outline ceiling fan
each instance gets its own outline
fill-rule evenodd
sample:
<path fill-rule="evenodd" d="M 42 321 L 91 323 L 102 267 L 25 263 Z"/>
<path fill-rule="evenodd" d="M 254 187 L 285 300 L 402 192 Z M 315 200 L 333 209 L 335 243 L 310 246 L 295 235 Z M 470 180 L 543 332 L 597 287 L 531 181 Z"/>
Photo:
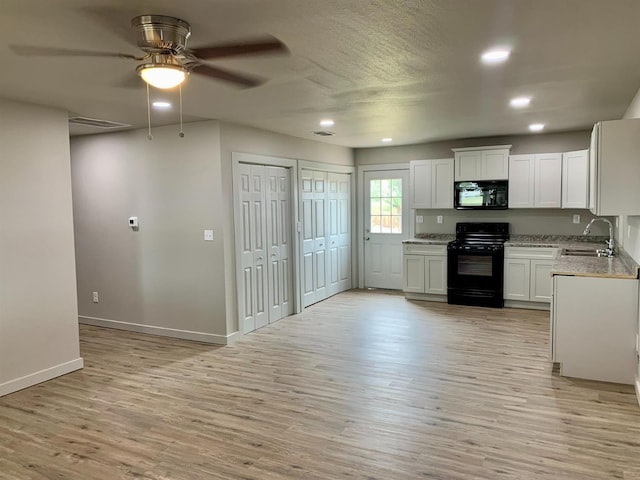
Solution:
<path fill-rule="evenodd" d="M 161 15 L 142 15 L 131 19 L 131 25 L 136 33 L 137 46 L 145 53 L 142 57 L 124 53 L 104 52 L 19 45 L 9 46 L 16 54 L 26 56 L 66 56 L 111 57 L 130 59 L 142 62 L 136 69 L 139 76 L 150 85 L 159 88 L 172 88 L 181 84 L 191 72 L 213 79 L 229 82 L 241 87 L 254 87 L 263 83 L 264 79 L 208 65 L 204 61 L 225 57 L 274 53 L 289 53 L 286 45 L 274 37 L 265 38 L 252 42 L 213 45 L 190 49 L 186 46 L 191 33 L 191 27 L 186 21 L 173 17 Z"/>

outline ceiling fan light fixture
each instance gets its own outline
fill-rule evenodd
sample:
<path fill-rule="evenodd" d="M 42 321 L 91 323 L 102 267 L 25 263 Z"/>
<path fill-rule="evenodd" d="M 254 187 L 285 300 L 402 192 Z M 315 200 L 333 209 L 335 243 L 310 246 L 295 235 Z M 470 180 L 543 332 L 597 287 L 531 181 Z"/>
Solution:
<path fill-rule="evenodd" d="M 187 75 L 187 70 L 182 66 L 166 64 L 151 64 L 145 64 L 138 67 L 138 73 L 145 82 L 154 87 L 161 89 L 171 89 L 183 83 Z"/>

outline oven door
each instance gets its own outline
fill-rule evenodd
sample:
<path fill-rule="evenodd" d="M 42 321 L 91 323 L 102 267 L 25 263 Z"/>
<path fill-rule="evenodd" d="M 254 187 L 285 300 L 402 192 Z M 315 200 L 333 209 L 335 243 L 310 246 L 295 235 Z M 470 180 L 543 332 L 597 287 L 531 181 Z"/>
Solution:
<path fill-rule="evenodd" d="M 503 307 L 504 252 L 503 248 L 492 250 L 475 247 L 463 247 L 448 251 L 448 289 L 449 303 L 457 304 L 499 307 Z"/>

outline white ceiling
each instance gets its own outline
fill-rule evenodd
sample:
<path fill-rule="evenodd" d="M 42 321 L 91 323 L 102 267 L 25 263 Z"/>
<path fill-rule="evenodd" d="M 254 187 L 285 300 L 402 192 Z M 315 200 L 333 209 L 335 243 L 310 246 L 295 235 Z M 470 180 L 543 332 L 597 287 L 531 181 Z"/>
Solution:
<path fill-rule="evenodd" d="M 1 0 L 0 5 L 0 93 L 2 97 L 63 108 L 77 114 L 132 124 L 137 127 L 146 126 L 145 89 L 120 87 L 134 74 L 136 62 L 114 58 L 53 58 L 17 57 L 7 46 L 14 44 L 139 53 L 125 38 L 131 35 L 128 24 L 133 16 L 149 13 L 176 16 L 192 25 L 191 47 L 270 34 L 286 43 L 292 54 L 215 61 L 214 65 L 270 78 L 264 86 L 245 90 L 193 75 L 183 89 L 186 120 L 205 118 L 220 119 L 296 136 L 351 147 L 379 146 L 381 137 L 393 137 L 395 145 L 444 139 L 526 133 L 529 123 L 545 122 L 547 132 L 587 128 L 598 120 L 620 118 L 640 86 L 640 0 L 155 0 Z M 504 65 L 488 67 L 478 61 L 483 50 L 499 44 L 512 46 L 511 59 Z M 335 118 L 334 137 L 315 137 L 320 118 Z M 531 107 L 515 112 L 507 104 L 514 95 L 533 96 Z M 152 113 L 154 125 L 177 122 L 176 112 Z M 176 100 L 177 94 L 154 91 L 154 96 Z M 96 132 L 85 128 L 75 133 Z"/>

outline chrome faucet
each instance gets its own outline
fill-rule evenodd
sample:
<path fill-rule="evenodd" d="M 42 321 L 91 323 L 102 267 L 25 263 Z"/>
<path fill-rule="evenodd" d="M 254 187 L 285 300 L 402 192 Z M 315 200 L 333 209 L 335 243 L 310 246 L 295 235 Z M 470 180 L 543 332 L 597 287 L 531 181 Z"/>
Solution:
<path fill-rule="evenodd" d="M 608 219 L 599 217 L 591 220 L 587 225 L 584 230 L 583 235 L 588 235 L 591 227 L 593 223 L 599 220 L 607 223 L 609 227 L 609 239 L 610 240 L 606 241 L 607 247 L 606 249 L 598 249 L 597 252 L 600 255 L 608 257 L 613 257 L 615 254 L 614 247 L 613 232 L 613 228 L 612 224 Z"/>

